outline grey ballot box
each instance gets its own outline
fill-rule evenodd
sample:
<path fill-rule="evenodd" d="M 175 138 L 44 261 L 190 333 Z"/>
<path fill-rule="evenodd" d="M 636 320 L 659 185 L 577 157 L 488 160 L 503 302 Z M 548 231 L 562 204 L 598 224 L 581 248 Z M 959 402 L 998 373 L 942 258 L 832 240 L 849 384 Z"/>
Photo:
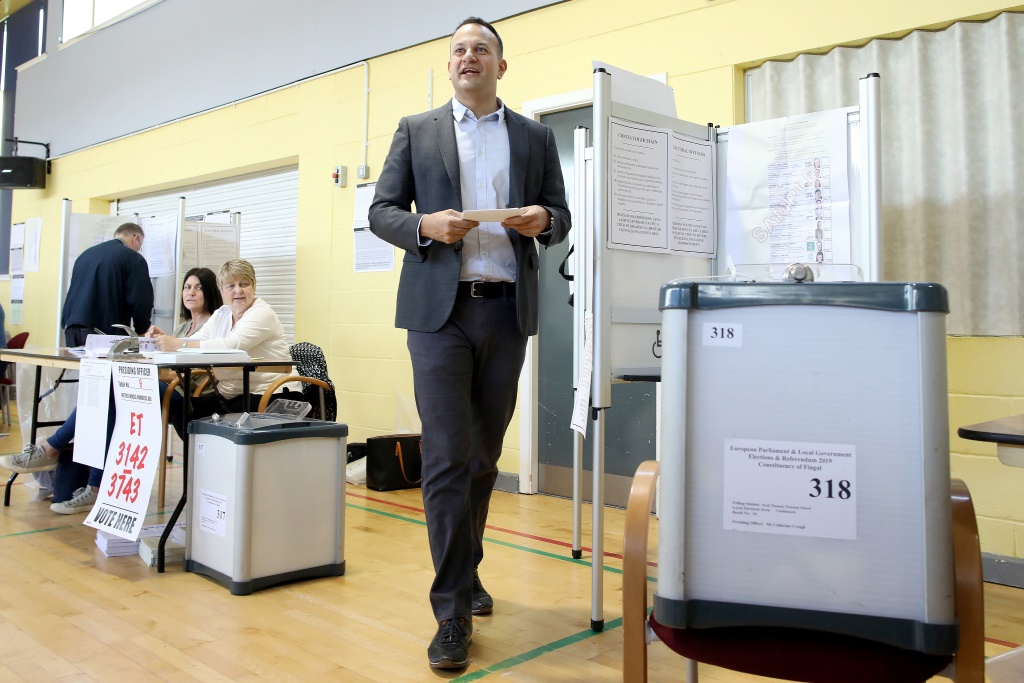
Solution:
<path fill-rule="evenodd" d="M 659 573 L 653 612 L 660 623 L 677 628 L 710 628 L 748 623 L 831 631 L 872 639 L 907 649 L 945 654 L 955 651 L 958 636 L 954 611 L 945 318 L 949 307 L 946 289 L 931 283 L 736 283 L 732 282 L 672 282 L 661 289 L 663 324 Z"/>
<path fill-rule="evenodd" d="M 245 595 L 281 583 L 344 574 L 344 516 L 347 425 L 315 420 L 294 419 L 278 415 L 250 414 L 239 424 L 240 414 L 206 418 L 189 422 L 190 456 L 187 495 L 189 502 L 184 570 L 202 574 L 227 587 L 233 595 Z"/>

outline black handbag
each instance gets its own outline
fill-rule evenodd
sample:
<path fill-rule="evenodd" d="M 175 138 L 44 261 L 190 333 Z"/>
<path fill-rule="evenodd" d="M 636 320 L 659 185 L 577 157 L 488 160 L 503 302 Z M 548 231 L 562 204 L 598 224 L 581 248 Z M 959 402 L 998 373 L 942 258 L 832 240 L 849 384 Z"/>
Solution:
<path fill-rule="evenodd" d="M 366 483 L 368 488 L 379 491 L 385 491 L 419 487 L 421 475 L 421 443 L 419 434 L 394 434 L 367 438 L 366 444 Z"/>

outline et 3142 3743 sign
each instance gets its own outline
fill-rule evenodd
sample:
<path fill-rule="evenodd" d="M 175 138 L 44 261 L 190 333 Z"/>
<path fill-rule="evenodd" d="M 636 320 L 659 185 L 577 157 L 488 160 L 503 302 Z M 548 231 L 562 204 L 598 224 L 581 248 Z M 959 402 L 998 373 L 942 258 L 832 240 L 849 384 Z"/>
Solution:
<path fill-rule="evenodd" d="M 113 434 L 107 453 L 102 482 L 99 489 L 97 502 L 86 519 L 85 524 L 129 540 L 137 540 L 148 507 L 163 435 L 160 400 L 157 376 L 157 366 L 143 363 L 127 363 L 113 362 L 112 381 L 117 415 Z"/>
<path fill-rule="evenodd" d="M 857 533 L 856 447 L 848 444 L 831 444 L 745 439 L 726 439 L 724 453 L 724 488 L 723 517 L 724 529 L 729 530 L 855 540 Z"/>

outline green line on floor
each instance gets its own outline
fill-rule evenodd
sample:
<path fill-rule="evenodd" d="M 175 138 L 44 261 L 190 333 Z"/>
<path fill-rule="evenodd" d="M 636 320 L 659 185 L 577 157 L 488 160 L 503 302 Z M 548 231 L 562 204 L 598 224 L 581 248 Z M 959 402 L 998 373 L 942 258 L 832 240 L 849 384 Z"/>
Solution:
<path fill-rule="evenodd" d="M 588 629 L 539 647 L 517 656 L 509 658 L 482 669 L 452 679 L 453 682 L 466 683 L 479 680 L 489 675 L 504 671 L 544 655 L 596 636 L 605 631 L 620 627 L 622 623 L 622 618 L 617 618 L 607 623 L 602 631 L 598 632 Z"/>
<path fill-rule="evenodd" d="M 491 538 L 485 536 L 484 541 L 490 543 L 550 558 L 568 562 L 582 566 L 593 567 L 592 562 L 586 560 L 573 558 L 563 555 Z M 419 525 L 426 526 L 425 521 L 412 518 L 388 512 L 346 502 L 346 507 L 360 510 L 386 517 Z M 604 566 L 604 571 L 614 574 L 622 575 L 622 570 L 616 567 Z M 657 578 L 649 576 L 646 579 L 650 582 L 655 582 Z"/>
<path fill-rule="evenodd" d="M 0 536 L 0 539 L 5 538 L 42 533 L 73 528 L 70 524 L 64 526 L 31 530 L 10 533 Z"/>

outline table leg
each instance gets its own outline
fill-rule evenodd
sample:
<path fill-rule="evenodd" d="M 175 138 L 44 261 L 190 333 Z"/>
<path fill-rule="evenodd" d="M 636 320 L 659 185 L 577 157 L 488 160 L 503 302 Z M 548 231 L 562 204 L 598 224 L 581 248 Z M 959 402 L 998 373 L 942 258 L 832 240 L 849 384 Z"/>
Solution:
<path fill-rule="evenodd" d="M 189 440 L 187 430 L 191 412 L 191 368 L 184 368 L 183 375 L 184 398 L 183 405 L 183 424 L 185 428 L 183 443 L 183 488 L 181 496 L 159 540 L 157 554 L 157 573 L 165 573 L 165 545 L 187 501 L 187 490 L 189 458 Z"/>
<path fill-rule="evenodd" d="M 39 400 L 39 388 L 41 381 L 42 366 L 37 365 L 35 369 L 33 387 L 33 407 L 30 420 L 30 439 L 29 443 L 35 443 L 37 436 Z M 19 473 L 13 472 L 6 483 L 4 498 L 4 506 L 9 508 L 10 504 L 11 488 Z"/>

